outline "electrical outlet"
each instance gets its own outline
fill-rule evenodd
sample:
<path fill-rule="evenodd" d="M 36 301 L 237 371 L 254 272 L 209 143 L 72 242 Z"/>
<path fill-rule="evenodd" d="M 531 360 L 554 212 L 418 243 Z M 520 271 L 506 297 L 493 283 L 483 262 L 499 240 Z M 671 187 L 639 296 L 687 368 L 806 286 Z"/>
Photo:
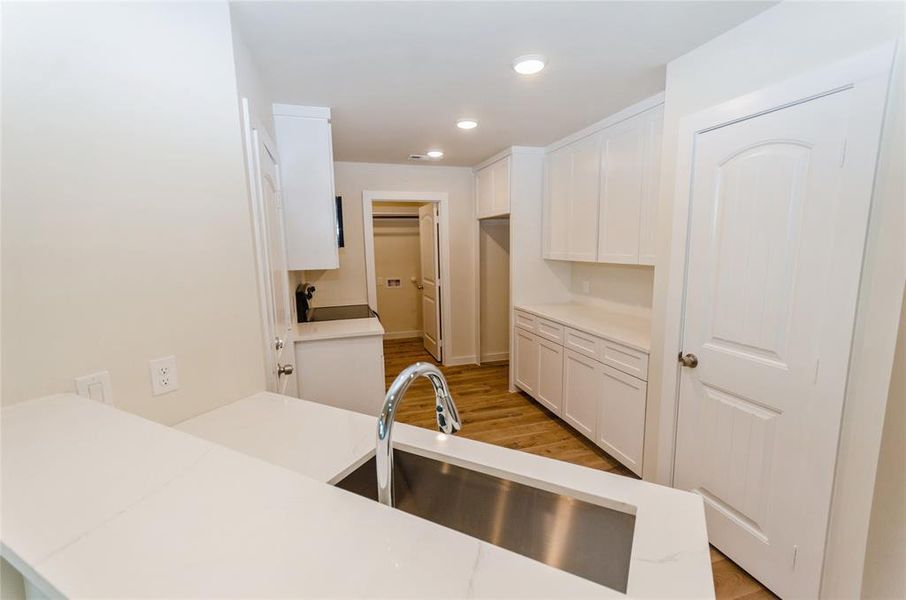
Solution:
<path fill-rule="evenodd" d="M 152 392 L 154 396 L 165 394 L 179 389 L 178 375 L 175 356 L 169 356 L 149 361 L 150 369 Z"/>
<path fill-rule="evenodd" d="M 75 378 L 76 388 L 78 395 L 113 406 L 112 390 L 111 389 L 110 376 L 108 371 L 102 371 Z"/>

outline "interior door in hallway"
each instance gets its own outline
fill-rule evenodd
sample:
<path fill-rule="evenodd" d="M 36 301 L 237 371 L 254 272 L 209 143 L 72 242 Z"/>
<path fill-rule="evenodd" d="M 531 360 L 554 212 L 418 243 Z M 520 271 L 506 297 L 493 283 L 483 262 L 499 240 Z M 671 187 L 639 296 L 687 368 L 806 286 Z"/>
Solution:
<path fill-rule="evenodd" d="M 819 587 L 867 217 L 871 188 L 855 192 L 842 183 L 850 161 L 865 165 L 865 144 L 846 146 L 851 133 L 854 93 L 850 88 L 700 133 L 695 138 L 682 352 L 692 354 L 681 369 L 674 480 L 676 486 L 696 492 L 704 498 L 711 542 L 779 595 L 786 597 L 817 597 Z"/>
<path fill-rule="evenodd" d="M 437 361 L 442 361 L 443 335 L 441 324 L 440 288 L 442 283 L 440 280 L 438 234 L 438 208 L 436 203 L 429 203 L 419 206 L 421 277 L 423 287 L 422 291 L 423 339 L 425 348 Z"/>

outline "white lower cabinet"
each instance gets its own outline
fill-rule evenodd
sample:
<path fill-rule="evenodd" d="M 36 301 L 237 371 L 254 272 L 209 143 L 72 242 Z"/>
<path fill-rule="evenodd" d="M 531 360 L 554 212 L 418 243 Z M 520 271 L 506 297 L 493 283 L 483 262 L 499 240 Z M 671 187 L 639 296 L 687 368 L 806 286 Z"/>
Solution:
<path fill-rule="evenodd" d="M 538 343 L 535 335 L 517 326 L 514 337 L 515 368 L 514 377 L 515 383 L 522 389 L 534 397 L 537 393 L 539 377 Z"/>
<path fill-rule="evenodd" d="M 564 348 L 558 344 L 536 336 L 538 359 L 538 374 L 539 374 L 536 399 L 542 404 L 557 415 L 561 415 L 563 392 L 563 362 Z"/>
<path fill-rule="evenodd" d="M 647 383 L 637 378 L 605 365 L 601 365 L 601 379 L 602 391 L 598 405 L 596 443 L 612 456 L 621 462 L 636 474 L 641 475 L 642 456 L 645 422 L 645 414 Z"/>
<path fill-rule="evenodd" d="M 647 355 L 590 334 L 565 326 L 565 336 L 559 338 L 553 334 L 550 325 L 557 325 L 544 318 L 516 310 L 514 317 L 514 378 L 516 385 L 637 474 L 641 474 L 645 421 L 647 383 L 637 375 L 647 376 Z M 607 349 L 612 347 L 628 352 L 635 360 L 615 361 Z M 548 329 L 538 330 L 547 323 Z"/>
<path fill-rule="evenodd" d="M 598 415 L 598 405 L 602 390 L 602 365 L 594 360 L 568 350 L 565 357 L 564 366 L 563 393 L 563 419 L 586 436 L 594 440 Z"/>

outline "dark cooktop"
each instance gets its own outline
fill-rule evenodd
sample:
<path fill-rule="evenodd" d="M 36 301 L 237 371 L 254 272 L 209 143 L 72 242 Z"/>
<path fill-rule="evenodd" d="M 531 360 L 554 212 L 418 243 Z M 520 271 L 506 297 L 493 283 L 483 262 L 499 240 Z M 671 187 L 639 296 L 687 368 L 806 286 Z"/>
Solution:
<path fill-rule="evenodd" d="M 310 310 L 306 318 L 301 322 L 313 322 L 337 320 L 367 318 L 376 316 L 367 304 L 359 305 L 334 306 L 326 307 L 316 307 Z"/>

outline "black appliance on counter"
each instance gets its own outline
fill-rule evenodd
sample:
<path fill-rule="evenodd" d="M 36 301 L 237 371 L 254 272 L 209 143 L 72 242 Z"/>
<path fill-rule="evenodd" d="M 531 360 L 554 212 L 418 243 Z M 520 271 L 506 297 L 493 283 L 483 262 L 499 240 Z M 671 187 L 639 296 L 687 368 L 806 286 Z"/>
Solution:
<path fill-rule="evenodd" d="M 319 307 L 311 308 L 310 303 L 316 288 L 308 283 L 301 283 L 296 290 L 296 296 L 297 318 L 300 323 L 351 319 L 355 319 L 376 317 L 377 315 L 367 304 Z"/>

